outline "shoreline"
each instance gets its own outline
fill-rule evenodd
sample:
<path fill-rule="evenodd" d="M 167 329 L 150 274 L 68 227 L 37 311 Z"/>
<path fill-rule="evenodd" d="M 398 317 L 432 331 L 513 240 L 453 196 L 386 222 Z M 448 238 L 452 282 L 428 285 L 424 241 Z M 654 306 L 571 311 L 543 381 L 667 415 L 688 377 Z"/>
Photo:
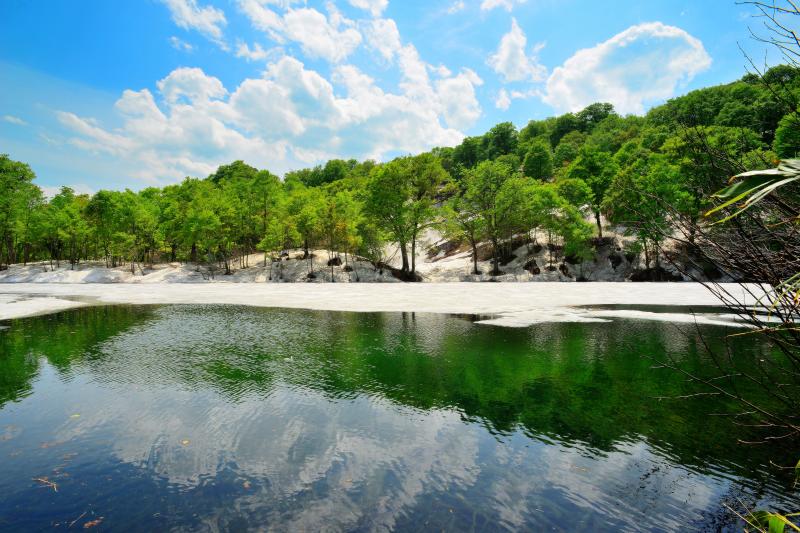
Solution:
<path fill-rule="evenodd" d="M 731 315 L 716 313 L 691 313 L 691 307 L 721 306 L 719 300 L 699 282 L 665 283 L 594 282 L 590 283 L 470 283 L 454 282 L 429 284 L 336 284 L 255 284 L 245 283 L 181 284 L 170 283 L 150 284 L 34 284 L 18 283 L 0 284 L 0 320 L 29 317 L 92 305 L 132 304 L 137 305 L 202 304 L 219 304 L 332 311 L 367 312 L 411 312 L 485 316 L 490 317 L 477 323 L 513 327 L 525 327 L 536 323 L 557 322 L 607 322 L 614 318 L 636 318 L 684 323 L 703 323 L 743 326 L 732 321 Z M 686 312 L 655 313 L 649 311 L 588 309 L 584 307 L 608 305 L 659 305 L 685 308 Z M 750 304 L 756 303 L 752 297 L 744 295 L 742 286 L 727 283 L 726 288 Z"/>

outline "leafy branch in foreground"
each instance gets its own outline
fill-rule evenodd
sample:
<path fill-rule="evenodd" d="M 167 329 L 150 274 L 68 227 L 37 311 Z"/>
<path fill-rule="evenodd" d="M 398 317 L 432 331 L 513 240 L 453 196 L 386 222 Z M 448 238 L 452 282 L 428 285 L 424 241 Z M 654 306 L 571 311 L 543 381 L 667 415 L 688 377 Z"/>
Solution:
<path fill-rule="evenodd" d="M 720 199 L 723 203 L 706 212 L 704 216 L 709 216 L 743 201 L 736 211 L 714 224 L 719 224 L 730 220 L 752 207 L 761 201 L 768 195 L 781 187 L 800 180 L 800 159 L 788 159 L 782 161 L 777 168 L 764 170 L 756 170 L 742 173 L 733 177 L 729 186 L 715 193 L 712 197 Z M 800 221 L 800 213 L 793 218 Z"/>

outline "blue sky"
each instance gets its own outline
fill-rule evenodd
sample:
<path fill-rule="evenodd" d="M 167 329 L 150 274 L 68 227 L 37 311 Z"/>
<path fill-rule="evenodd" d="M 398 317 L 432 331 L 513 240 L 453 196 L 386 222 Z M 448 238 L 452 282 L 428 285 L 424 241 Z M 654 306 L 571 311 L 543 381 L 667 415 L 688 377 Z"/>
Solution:
<path fill-rule="evenodd" d="M 529 120 L 577 110 L 594 101 L 611 101 L 620 112 L 641 114 L 654 105 L 695 88 L 731 81 L 744 74 L 746 61 L 738 46 L 763 61 L 764 48 L 748 37 L 748 26 L 759 27 L 748 7 L 726 1 L 430 0 L 147 0 L 120 2 L 101 0 L 5 0 L 0 16 L 0 151 L 30 164 L 47 190 L 64 183 L 82 191 L 167 184 L 189 176 L 205 176 L 217 166 L 239 158 L 279 174 L 336 157 L 381 160 L 438 146 L 457 144 L 464 135 L 480 134 L 498 122 L 511 121 L 521 127 Z"/>

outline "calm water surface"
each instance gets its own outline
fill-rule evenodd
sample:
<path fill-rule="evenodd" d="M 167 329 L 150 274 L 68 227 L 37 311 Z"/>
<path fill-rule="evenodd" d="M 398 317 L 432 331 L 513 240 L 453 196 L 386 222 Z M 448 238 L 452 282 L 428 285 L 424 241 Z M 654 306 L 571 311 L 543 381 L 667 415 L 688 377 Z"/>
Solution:
<path fill-rule="evenodd" d="M 785 460 L 773 450 L 742 448 L 735 441 L 749 435 L 713 413 L 732 409 L 714 397 L 681 401 L 657 398 L 693 392 L 682 376 L 654 367 L 651 357 L 671 356 L 696 373 L 713 372 L 696 331 L 685 332 L 670 324 L 629 320 L 598 324 L 553 324 L 514 329 L 477 325 L 464 318 L 424 314 L 361 314 L 219 306 L 115 307 L 90 308 L 2 323 L 0 333 L 0 531 L 31 531 L 94 528 L 98 531 L 207 530 L 441 530 L 458 531 L 529 530 L 586 531 L 715 529 L 726 525 L 719 509 L 739 498 L 764 505 L 798 509 L 785 479 L 777 479 L 768 462 Z M 765 350 L 754 337 L 738 337 L 734 350 Z M 703 326 L 702 335 L 713 343 L 733 330 Z"/>

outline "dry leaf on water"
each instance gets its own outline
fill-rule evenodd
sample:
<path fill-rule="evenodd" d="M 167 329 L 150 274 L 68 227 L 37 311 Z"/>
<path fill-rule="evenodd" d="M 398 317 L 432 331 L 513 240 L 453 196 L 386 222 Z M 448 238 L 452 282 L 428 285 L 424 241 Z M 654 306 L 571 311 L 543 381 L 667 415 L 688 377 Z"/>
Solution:
<path fill-rule="evenodd" d="M 83 526 L 84 529 L 89 529 L 97 526 L 102 523 L 104 517 L 100 517 L 95 520 L 90 521 L 85 523 Z"/>

